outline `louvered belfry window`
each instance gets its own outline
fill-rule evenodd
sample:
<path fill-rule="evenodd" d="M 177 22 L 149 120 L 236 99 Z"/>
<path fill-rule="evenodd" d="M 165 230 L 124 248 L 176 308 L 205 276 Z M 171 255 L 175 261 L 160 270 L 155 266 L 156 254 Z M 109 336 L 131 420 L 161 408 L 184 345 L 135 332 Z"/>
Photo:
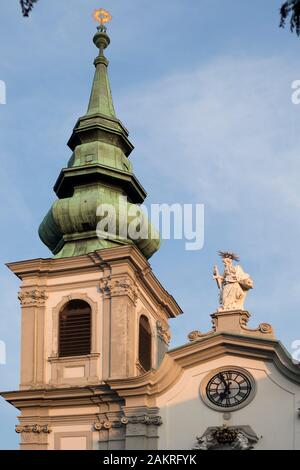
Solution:
<path fill-rule="evenodd" d="M 59 320 L 59 357 L 81 356 L 91 354 L 91 308 L 89 304 L 82 300 L 72 300 L 66 304 L 60 313 Z"/>
<path fill-rule="evenodd" d="M 152 343 L 151 330 L 149 322 L 147 318 L 144 315 L 140 317 L 139 328 L 139 362 L 145 371 L 149 371 L 151 368 L 151 357 Z"/>

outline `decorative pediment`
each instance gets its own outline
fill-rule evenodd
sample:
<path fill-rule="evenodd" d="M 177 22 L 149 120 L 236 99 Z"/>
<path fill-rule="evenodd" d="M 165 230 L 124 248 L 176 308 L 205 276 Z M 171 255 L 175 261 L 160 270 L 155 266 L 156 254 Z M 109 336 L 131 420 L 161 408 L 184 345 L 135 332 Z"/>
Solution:
<path fill-rule="evenodd" d="M 109 380 L 108 385 L 122 397 L 134 397 L 140 400 L 143 396 L 143 403 L 147 403 L 150 396 L 155 396 L 158 392 L 161 394 L 172 388 L 181 378 L 184 370 L 195 367 L 199 364 L 213 361 L 221 356 L 233 356 L 252 359 L 255 358 L 272 363 L 277 370 L 290 381 L 296 383 L 300 384 L 300 369 L 298 365 L 294 364 L 291 358 L 286 352 L 279 341 L 254 335 L 248 336 L 229 333 L 212 333 L 207 336 L 200 336 L 197 340 L 167 352 L 159 368 L 141 376 L 124 380 L 119 379 Z"/>

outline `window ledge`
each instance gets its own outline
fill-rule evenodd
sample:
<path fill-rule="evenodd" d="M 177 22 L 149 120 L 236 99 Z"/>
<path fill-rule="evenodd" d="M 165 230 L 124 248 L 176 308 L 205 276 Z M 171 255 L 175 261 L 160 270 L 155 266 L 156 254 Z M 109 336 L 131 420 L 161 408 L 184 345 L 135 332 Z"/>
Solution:
<path fill-rule="evenodd" d="M 52 363 L 69 362 L 73 362 L 84 361 L 88 359 L 94 359 L 100 357 L 100 353 L 92 353 L 87 355 L 81 356 L 69 356 L 63 357 L 53 356 L 48 358 L 48 362 Z"/>

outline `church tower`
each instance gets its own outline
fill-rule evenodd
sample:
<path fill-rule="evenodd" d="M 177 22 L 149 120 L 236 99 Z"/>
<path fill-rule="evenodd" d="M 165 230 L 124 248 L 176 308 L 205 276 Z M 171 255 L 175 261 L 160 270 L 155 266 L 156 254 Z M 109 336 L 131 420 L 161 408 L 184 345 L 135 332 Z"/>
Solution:
<path fill-rule="evenodd" d="M 2 394 L 7 400 L 20 410 L 20 424 L 15 428 L 21 438 L 21 449 L 123 449 L 126 437 L 130 441 L 128 422 L 133 411 L 124 409 L 124 401 L 109 386 L 110 380 L 131 380 L 159 367 L 170 342 L 168 321 L 181 313 L 180 308 L 155 277 L 147 260 L 158 250 L 160 242 L 157 232 L 140 214 L 139 205 L 146 199 L 146 192 L 134 174 L 129 157 L 133 149 L 126 129 L 115 113 L 108 75 L 108 61 L 103 52 L 111 43 L 101 16 L 101 24 L 93 40 L 99 51 L 94 63 L 96 69 L 87 113 L 77 121 L 68 144 L 72 154 L 67 166 L 62 169 L 54 187 L 57 199 L 40 225 L 39 236 L 53 253 L 53 257 L 9 263 L 8 267 L 22 281 L 19 296 L 22 310 L 21 333 L 21 374 L 19 391 Z M 155 423 L 156 410 L 149 404 L 141 413 L 154 422 L 153 426 L 146 426 L 153 444 L 156 438 Z M 130 227 L 138 213 L 140 217 L 139 221 L 146 229 L 141 236 L 133 236 Z"/>
<path fill-rule="evenodd" d="M 169 320 L 182 313 L 174 298 L 166 291 L 155 276 L 148 261 L 159 248 L 159 235 L 139 208 L 147 196 L 135 175 L 129 158 L 133 148 L 126 129 L 115 113 L 108 75 L 108 63 L 105 52 L 110 42 L 104 23 L 111 16 L 103 9 L 94 12 L 101 24 L 93 40 L 99 51 L 94 63 L 96 69 L 87 113 L 77 121 L 68 144 L 72 152 L 69 162 L 62 170 L 54 187 L 57 198 L 39 227 L 40 237 L 53 253 L 53 257 L 9 263 L 8 268 L 22 281 L 19 296 L 22 311 L 21 330 L 21 374 L 19 390 L 0 394 L 20 411 L 16 432 L 20 435 L 21 449 L 26 450 L 214 450 L 256 450 L 300 449 L 300 366 L 275 336 L 272 326 L 264 322 L 253 328 L 249 322 L 251 315 L 244 307 L 246 297 L 256 284 L 239 263 L 239 258 L 234 252 L 222 251 L 223 273 L 215 265 L 212 277 L 219 290 L 219 307 L 211 314 L 212 328 L 207 333 L 194 329 L 188 336 L 188 342 L 171 350 L 167 348 L 170 340 Z M 199 304 L 199 323 L 204 312 Z"/>

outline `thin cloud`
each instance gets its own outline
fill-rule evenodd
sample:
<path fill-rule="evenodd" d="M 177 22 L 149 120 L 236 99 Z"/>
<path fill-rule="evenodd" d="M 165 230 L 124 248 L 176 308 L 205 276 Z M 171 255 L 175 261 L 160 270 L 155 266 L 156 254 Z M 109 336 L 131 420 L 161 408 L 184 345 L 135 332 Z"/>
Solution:
<path fill-rule="evenodd" d="M 166 185 L 170 185 L 169 192 L 174 199 L 205 203 L 207 217 L 205 253 L 215 245 L 228 244 L 243 253 L 243 262 L 252 263 L 252 273 L 255 279 L 255 290 L 249 297 L 249 304 L 255 314 L 254 322 L 267 320 L 276 324 L 279 333 L 283 328 L 282 315 L 284 310 L 284 321 L 296 325 L 299 320 L 294 316 L 300 307 L 297 284 L 292 283 L 290 279 L 297 279 L 299 271 L 297 257 L 300 232 L 300 199 L 299 176 L 300 170 L 298 126 L 300 108 L 291 103 L 291 83 L 296 78 L 293 64 L 279 58 L 262 58 L 229 57 L 218 58 L 187 73 L 168 76 L 128 93 L 119 100 L 120 115 L 128 127 L 136 130 L 134 138 L 139 155 L 135 163 L 142 166 L 144 174 L 152 174 L 155 170 L 156 178 L 151 190 L 162 201 L 166 194 Z M 215 299 L 207 299 L 207 280 L 200 293 L 203 312 L 210 312 Z M 182 326 L 188 333 L 187 316 L 173 326 L 175 334 L 174 345 L 182 340 Z M 196 297 L 190 306 L 189 323 L 199 324 Z M 189 268 L 191 276 L 205 275 L 205 267 L 191 263 Z M 185 287 L 180 287 L 183 298 L 191 296 Z"/>

